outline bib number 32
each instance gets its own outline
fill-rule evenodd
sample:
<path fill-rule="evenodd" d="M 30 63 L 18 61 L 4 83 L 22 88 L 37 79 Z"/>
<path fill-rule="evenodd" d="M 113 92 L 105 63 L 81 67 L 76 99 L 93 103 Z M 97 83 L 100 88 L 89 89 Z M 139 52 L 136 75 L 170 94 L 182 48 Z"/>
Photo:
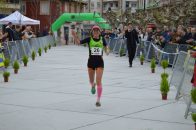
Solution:
<path fill-rule="evenodd" d="M 102 48 L 97 47 L 93 47 L 92 49 L 91 47 L 91 55 L 102 55 Z"/>

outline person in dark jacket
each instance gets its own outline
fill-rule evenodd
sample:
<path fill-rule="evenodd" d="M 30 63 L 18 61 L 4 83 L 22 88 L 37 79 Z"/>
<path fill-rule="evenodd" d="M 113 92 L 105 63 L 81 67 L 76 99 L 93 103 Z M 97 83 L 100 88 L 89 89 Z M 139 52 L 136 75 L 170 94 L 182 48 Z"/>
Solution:
<path fill-rule="evenodd" d="M 128 26 L 127 30 L 125 30 L 125 36 L 127 39 L 127 47 L 129 58 L 129 67 L 132 67 L 132 63 L 136 52 L 137 43 L 139 43 L 139 40 L 137 31 L 132 27 L 131 23 L 129 23 Z"/>
<path fill-rule="evenodd" d="M 14 32 L 12 28 L 12 26 L 13 26 L 11 22 L 10 21 L 6 27 L 5 31 L 7 34 L 8 41 L 14 41 Z"/>

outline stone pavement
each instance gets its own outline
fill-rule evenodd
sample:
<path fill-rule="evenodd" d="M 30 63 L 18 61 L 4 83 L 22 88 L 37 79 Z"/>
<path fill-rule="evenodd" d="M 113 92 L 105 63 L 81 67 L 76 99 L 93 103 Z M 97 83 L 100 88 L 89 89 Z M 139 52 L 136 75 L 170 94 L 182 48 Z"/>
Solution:
<path fill-rule="evenodd" d="M 194 130 L 194 126 L 190 116 L 186 119 L 184 119 L 184 114 L 186 107 L 183 101 L 176 102 L 174 99 L 176 92 L 176 88 L 171 88 L 168 99 L 167 101 L 162 101 L 159 89 L 160 79 L 160 73 L 164 71 L 158 66 L 155 74 L 151 74 L 150 63 L 145 63 L 142 67 L 139 63 L 139 59 L 135 59 L 132 69 L 128 67 L 128 61 L 127 57 L 117 57 L 112 54 L 108 56 L 104 56 L 105 64 L 105 69 L 103 79 L 103 91 L 102 104 L 101 108 L 95 108 L 96 95 L 91 95 L 86 66 L 88 57 L 88 49 L 84 47 L 71 45 L 69 46 L 59 46 L 51 50 L 47 53 L 40 57 L 36 57 L 35 62 L 31 61 L 26 68 L 21 66 L 21 68 L 18 75 L 14 75 L 12 69 L 10 69 L 11 73 L 10 82 L 4 84 L 2 76 L 0 79 L 0 130 Z M 171 74 L 171 70 L 167 68 L 167 71 Z"/>

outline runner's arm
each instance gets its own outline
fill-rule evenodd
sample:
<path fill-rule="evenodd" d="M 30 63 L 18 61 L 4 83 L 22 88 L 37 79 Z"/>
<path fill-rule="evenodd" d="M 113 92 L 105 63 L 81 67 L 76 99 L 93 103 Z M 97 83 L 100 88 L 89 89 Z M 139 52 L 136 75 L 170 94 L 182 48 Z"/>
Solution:
<path fill-rule="evenodd" d="M 90 37 L 86 38 L 82 40 L 79 39 L 75 31 L 72 30 L 72 34 L 75 40 L 78 45 L 80 44 L 89 43 L 90 41 Z"/>
<path fill-rule="evenodd" d="M 75 31 L 73 29 L 72 31 L 72 35 L 77 45 L 78 44 L 79 45 L 80 44 L 80 40 L 77 35 Z"/>
<path fill-rule="evenodd" d="M 110 51 L 109 47 L 104 37 L 103 39 L 103 44 L 105 47 L 105 51 L 106 55 L 109 55 Z"/>

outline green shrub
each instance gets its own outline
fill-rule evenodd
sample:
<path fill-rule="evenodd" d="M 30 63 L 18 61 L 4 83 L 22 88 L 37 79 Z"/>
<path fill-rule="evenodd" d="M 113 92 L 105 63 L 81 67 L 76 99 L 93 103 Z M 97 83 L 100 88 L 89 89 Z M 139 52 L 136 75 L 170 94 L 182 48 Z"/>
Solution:
<path fill-rule="evenodd" d="M 145 58 L 143 54 L 140 56 L 140 61 L 143 62 Z"/>
<path fill-rule="evenodd" d="M 35 60 L 36 52 L 34 51 L 32 51 L 31 57 L 33 61 Z"/>
<path fill-rule="evenodd" d="M 6 71 L 3 73 L 3 77 L 9 77 L 10 76 L 10 72 Z"/>
<path fill-rule="evenodd" d="M 50 45 L 49 43 L 48 48 L 51 49 L 51 44 Z"/>
<path fill-rule="evenodd" d="M 5 68 L 9 68 L 8 67 L 10 64 L 10 60 L 7 58 L 3 61 Z"/>
<path fill-rule="evenodd" d="M 160 88 L 161 93 L 163 94 L 167 94 L 169 91 L 169 84 L 167 78 L 163 78 L 161 81 Z"/>
<path fill-rule="evenodd" d="M 124 56 L 125 51 L 126 50 L 122 49 L 120 51 L 120 57 Z"/>
<path fill-rule="evenodd" d="M 27 66 L 28 60 L 28 56 L 24 55 L 26 56 L 23 56 L 22 60 L 24 64 L 24 66 Z"/>
<path fill-rule="evenodd" d="M 47 49 L 48 49 L 46 45 L 44 48 L 45 53 L 47 53 Z"/>
<path fill-rule="evenodd" d="M 156 68 L 156 62 L 154 58 L 151 60 L 151 68 L 154 69 Z"/>
<path fill-rule="evenodd" d="M 169 75 L 166 73 L 162 73 L 161 75 L 161 79 L 166 78 L 168 78 Z"/>
<path fill-rule="evenodd" d="M 19 61 L 14 61 L 13 66 L 14 69 L 17 70 L 21 67 L 20 66 L 18 62 Z"/>
<path fill-rule="evenodd" d="M 54 46 L 55 48 L 57 44 L 55 43 L 57 42 L 54 42 Z"/>
<path fill-rule="evenodd" d="M 196 124 L 196 113 L 193 113 L 191 114 L 193 122 L 195 122 Z"/>
<path fill-rule="evenodd" d="M 193 88 L 191 91 L 191 98 L 193 103 L 196 103 L 196 88 Z"/>
<path fill-rule="evenodd" d="M 166 60 L 162 60 L 161 63 L 162 68 L 164 69 L 164 74 L 165 72 L 165 70 L 168 66 L 168 61 Z"/>
<path fill-rule="evenodd" d="M 39 47 L 38 52 L 38 53 L 40 57 L 42 53 L 42 49 L 40 48 Z"/>

